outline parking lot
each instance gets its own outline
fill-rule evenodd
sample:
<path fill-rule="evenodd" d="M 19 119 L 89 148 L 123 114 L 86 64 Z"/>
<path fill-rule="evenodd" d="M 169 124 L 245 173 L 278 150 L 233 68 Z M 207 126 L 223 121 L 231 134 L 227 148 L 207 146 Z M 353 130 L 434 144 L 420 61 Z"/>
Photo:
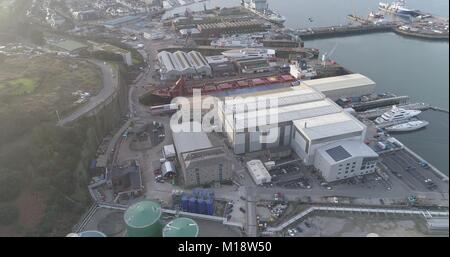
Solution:
<path fill-rule="evenodd" d="M 382 156 L 382 162 L 387 168 L 387 172 L 390 177 L 395 179 L 410 190 L 422 192 L 427 192 L 431 191 L 444 193 L 448 193 L 448 184 L 435 174 L 427 164 L 419 161 L 404 150 L 393 152 Z"/>
<path fill-rule="evenodd" d="M 390 180 L 385 180 L 376 173 L 363 176 L 354 177 L 344 180 L 329 183 L 325 182 L 320 173 L 316 171 L 311 167 L 307 167 L 299 162 L 295 162 L 286 165 L 282 165 L 269 171 L 272 176 L 272 182 L 262 186 L 267 188 L 290 189 L 296 189 L 300 191 L 313 192 L 321 191 L 326 192 L 334 192 L 335 190 L 346 189 L 369 189 L 387 192 L 392 190 L 392 184 Z"/>

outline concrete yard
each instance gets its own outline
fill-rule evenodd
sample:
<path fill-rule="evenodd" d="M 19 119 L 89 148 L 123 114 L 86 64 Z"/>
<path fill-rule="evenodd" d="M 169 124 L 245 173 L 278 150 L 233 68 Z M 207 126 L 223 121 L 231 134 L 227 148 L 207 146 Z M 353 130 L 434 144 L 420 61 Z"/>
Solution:
<path fill-rule="evenodd" d="M 382 237 L 412 237 L 435 236 L 448 236 L 448 234 L 439 234 L 429 233 L 426 227 L 425 220 L 421 218 L 407 217 L 398 217 L 366 216 L 350 216 L 334 215 L 332 216 L 320 215 L 309 217 L 303 221 L 296 223 L 293 227 L 302 229 L 302 232 L 298 232 L 295 236 L 302 237 L 315 237 L 319 236 L 324 237 L 365 237 L 370 233 L 374 233 Z"/>

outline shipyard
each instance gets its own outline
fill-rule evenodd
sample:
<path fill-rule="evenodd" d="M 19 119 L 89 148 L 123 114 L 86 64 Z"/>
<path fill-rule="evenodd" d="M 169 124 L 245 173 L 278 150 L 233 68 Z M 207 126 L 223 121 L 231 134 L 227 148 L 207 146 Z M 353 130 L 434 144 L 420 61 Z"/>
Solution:
<path fill-rule="evenodd" d="M 96 67 L 106 86 L 99 94 L 78 92 L 80 99 L 71 112 L 60 114 L 56 109 L 55 125 L 62 128 L 75 127 L 87 117 L 98 124 L 90 133 L 107 128 L 111 131 L 100 137 L 96 135 L 96 151 L 89 163 L 86 188 L 89 204 L 67 233 L 67 237 L 221 237 L 388 236 L 448 236 L 448 171 L 441 170 L 414 151 L 396 136 L 425 130 L 432 124 L 420 116 L 427 111 L 448 115 L 448 109 L 406 95 L 382 91 L 377 80 L 353 68 L 349 69 L 333 59 L 337 46 L 330 50 L 310 47 L 306 43 L 310 40 L 375 33 L 393 33 L 415 40 L 448 40 L 448 19 L 408 8 L 404 2 L 382 3 L 366 16 L 349 14 L 345 25 L 289 28 L 286 17 L 271 8 L 266 0 L 242 0 L 238 6 L 207 8 L 206 1 L 130 1 L 63 1 L 67 8 L 50 7 L 51 0 L 34 1 L 27 14 L 32 21 L 45 30 L 45 43 L 40 54 L 52 54 L 61 59 L 83 60 Z M 215 251 L 207 244 L 186 243 L 180 244 L 180 251 Z M 112 113 L 120 117 L 114 125 L 97 117 L 103 113 Z M 6 43 L 0 50 L 7 56 L 20 55 L 17 49 Z M 189 6 L 196 3 L 203 6 L 198 10 L 191 10 Z M 110 104 L 118 104 L 109 111 L 103 110 Z M 183 6 L 182 12 L 166 14 Z M 382 226 L 388 222 L 392 231 Z"/>

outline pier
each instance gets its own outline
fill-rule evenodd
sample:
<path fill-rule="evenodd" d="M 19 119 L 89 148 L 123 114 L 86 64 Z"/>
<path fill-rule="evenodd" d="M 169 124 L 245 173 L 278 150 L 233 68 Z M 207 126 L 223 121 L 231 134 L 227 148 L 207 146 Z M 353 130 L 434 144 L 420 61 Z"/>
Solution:
<path fill-rule="evenodd" d="M 366 111 L 370 109 L 383 107 L 391 105 L 399 105 L 406 104 L 409 99 L 409 96 L 393 96 L 395 97 L 391 97 L 374 100 L 375 101 L 362 102 L 351 105 L 351 106 L 355 111 L 359 112 Z"/>
<path fill-rule="evenodd" d="M 393 32 L 397 34 L 409 37 L 432 40 L 449 40 L 449 35 L 448 30 L 439 31 L 436 29 L 442 29 L 445 23 L 442 18 L 434 18 L 433 21 L 440 24 L 440 26 L 436 25 L 431 26 L 427 21 L 429 20 L 421 21 L 421 20 L 412 22 L 396 21 L 377 23 L 370 19 L 353 15 L 348 15 L 347 17 L 351 22 L 350 24 L 324 27 L 306 28 L 294 30 L 293 34 L 299 37 L 303 40 L 319 39 L 343 36 L 349 36 L 361 34 L 388 32 Z"/>
<path fill-rule="evenodd" d="M 353 35 L 373 33 L 388 32 L 393 32 L 395 27 L 396 27 L 400 24 L 393 22 L 378 24 L 364 24 L 366 23 L 356 25 L 354 24 L 341 25 L 337 26 L 321 27 L 295 30 L 294 34 L 299 37 L 303 40 L 318 39 L 335 37 L 342 36 L 349 36 Z"/>
<path fill-rule="evenodd" d="M 441 108 L 442 107 L 437 107 L 431 106 L 430 109 L 432 110 L 441 112 L 449 114 L 449 110 Z"/>

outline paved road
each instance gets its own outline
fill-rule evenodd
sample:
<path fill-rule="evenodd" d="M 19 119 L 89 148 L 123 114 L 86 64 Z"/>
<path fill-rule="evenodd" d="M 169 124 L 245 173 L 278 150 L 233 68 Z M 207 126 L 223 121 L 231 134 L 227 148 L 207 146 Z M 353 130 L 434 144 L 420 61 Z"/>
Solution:
<path fill-rule="evenodd" d="M 78 109 L 74 112 L 67 116 L 61 119 L 57 124 L 59 126 L 63 126 L 74 121 L 75 121 L 87 113 L 88 113 L 94 109 L 100 104 L 102 103 L 117 90 L 119 84 L 118 81 L 118 71 L 112 67 L 112 66 L 101 61 L 95 60 L 90 60 L 88 61 L 96 65 L 101 69 L 103 86 L 101 90 L 97 95 L 90 98 L 88 103 Z"/>

